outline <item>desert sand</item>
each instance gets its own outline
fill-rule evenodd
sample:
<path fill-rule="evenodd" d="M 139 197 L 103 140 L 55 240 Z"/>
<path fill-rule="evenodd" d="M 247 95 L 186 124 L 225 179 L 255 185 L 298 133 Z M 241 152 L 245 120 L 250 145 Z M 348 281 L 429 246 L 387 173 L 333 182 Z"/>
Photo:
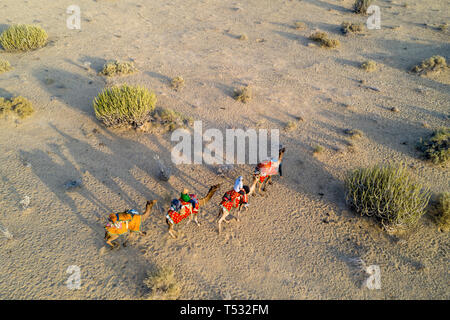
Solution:
<path fill-rule="evenodd" d="M 449 125 L 450 78 L 447 72 L 433 77 L 421 77 L 407 72 L 415 65 L 436 54 L 449 58 L 450 46 L 449 31 L 439 31 L 435 27 L 449 20 L 449 0 L 374 1 L 381 9 L 381 30 L 367 30 L 361 35 L 343 36 L 339 29 L 342 21 L 365 22 L 367 18 L 351 12 L 352 0 L 253 0 L 243 1 L 187 0 L 154 1 L 136 0 L 76 0 L 81 9 L 81 30 L 68 30 L 66 9 L 74 0 L 46 1 L 3 0 L 0 4 L 0 32 L 15 23 L 39 24 L 50 34 L 48 46 L 28 53 L 8 53 L 0 49 L 0 57 L 8 60 L 15 69 L 0 75 L 0 97 L 20 95 L 32 100 L 36 113 L 25 120 L 1 120 L 0 141 L 0 226 L 14 235 L 10 241 L 0 234 L 0 299 L 140 299 L 147 294 L 143 282 L 147 272 L 161 266 L 173 266 L 182 289 L 181 299 L 449 299 L 449 234 L 439 232 L 430 215 L 424 215 L 417 230 L 407 235 L 388 235 L 375 220 L 358 216 L 345 203 L 343 178 L 348 170 L 389 161 L 406 162 L 415 178 L 437 193 L 450 190 L 449 167 L 436 166 L 422 160 L 414 144 L 436 128 Z M 170 108 L 202 121 L 204 128 L 280 128 L 282 144 L 287 147 L 281 178 L 276 176 L 265 197 L 251 197 L 249 209 L 238 221 L 224 226 L 223 234 L 217 235 L 215 220 L 221 196 L 230 189 L 238 174 L 249 182 L 254 165 L 239 165 L 222 177 L 212 165 L 172 165 L 170 155 L 173 145 L 169 135 L 106 128 L 95 117 L 92 101 L 107 85 L 124 83 L 146 86 L 157 94 L 157 106 Z M 108 251 L 105 246 L 103 226 L 109 213 L 131 208 L 142 210 L 147 199 L 159 200 L 144 228 L 148 233 L 121 250 Z M 203 209 L 199 218 L 201 226 L 182 224 L 180 239 L 170 239 L 164 217 L 168 202 L 185 187 L 202 196 L 212 184 L 222 182 L 222 188 Z M 105 62 L 116 59 L 135 62 L 140 72 L 126 77 L 107 78 L 97 75 Z M 368 277 L 352 262 L 360 257 L 368 265 L 380 265 L 381 289 L 372 291 L 360 285 Z M 324 31 L 342 43 L 337 50 L 327 50 L 312 44 L 308 38 L 314 31 Z M 81 272 L 81 290 L 69 290 L 66 285 L 69 265 L 79 265 Z M 255 97 L 246 105 L 233 99 L 233 88 L 249 84 Z M 159 181 L 156 155 L 174 171 L 170 182 Z M 170 79 L 181 75 L 187 83 L 182 91 L 171 90 Z M 368 59 L 376 61 L 379 69 L 369 74 L 358 67 Z M 348 128 L 362 130 L 363 138 L 352 140 L 342 132 Z M 294 130 L 284 131 L 286 123 L 300 116 L 304 119 Z M 82 178 L 82 187 L 66 191 L 65 182 Z M 299 31 L 292 27 L 296 21 L 304 22 L 308 28 Z M 315 145 L 325 148 L 320 155 L 312 155 Z M 31 200 L 26 209 L 19 203 L 27 196 Z M 245 33 L 248 40 L 238 40 Z"/>

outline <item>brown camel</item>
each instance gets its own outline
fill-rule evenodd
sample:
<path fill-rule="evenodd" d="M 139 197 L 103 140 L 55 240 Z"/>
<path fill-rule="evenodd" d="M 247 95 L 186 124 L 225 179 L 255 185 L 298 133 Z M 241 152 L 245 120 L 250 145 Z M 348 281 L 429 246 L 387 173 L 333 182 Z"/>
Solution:
<path fill-rule="evenodd" d="M 277 162 L 270 162 L 270 168 L 263 168 L 269 164 L 269 161 L 263 162 L 264 163 L 259 163 L 255 169 L 254 175 L 257 179 L 257 183 L 256 187 L 255 194 L 263 195 L 261 192 L 261 187 L 263 192 L 265 192 L 268 184 L 271 185 L 273 184 L 272 180 L 272 176 L 279 172 L 281 177 L 282 174 L 281 166 L 285 151 L 284 147 L 279 150 L 279 156 Z"/>
<path fill-rule="evenodd" d="M 220 188 L 220 184 L 216 184 L 218 185 L 211 186 L 208 192 L 205 197 L 197 200 L 197 196 L 194 194 L 190 194 L 189 196 L 193 201 L 184 201 L 181 199 L 174 199 L 171 204 L 171 206 L 166 216 L 166 222 L 168 225 L 168 232 L 172 238 L 177 238 L 177 234 L 178 232 L 174 230 L 174 226 L 179 223 L 186 218 L 189 217 L 188 224 L 192 221 L 192 219 L 196 222 L 197 226 L 201 226 L 197 218 L 199 211 L 200 207 L 204 206 L 212 197 L 216 191 Z M 183 190 L 183 194 L 188 195 L 188 190 Z"/>
<path fill-rule="evenodd" d="M 151 201 L 147 201 L 145 211 L 143 214 L 134 214 L 132 211 L 128 210 L 124 212 L 110 215 L 108 224 L 105 227 L 105 239 L 107 244 L 111 246 L 111 250 L 112 249 L 120 245 L 116 243 L 111 242 L 118 239 L 120 235 L 129 235 L 123 245 L 125 247 L 130 239 L 133 239 L 135 234 L 144 235 L 147 233 L 142 231 L 142 224 L 149 216 L 151 212 L 152 207 L 157 203 L 157 200 L 153 200 Z"/>

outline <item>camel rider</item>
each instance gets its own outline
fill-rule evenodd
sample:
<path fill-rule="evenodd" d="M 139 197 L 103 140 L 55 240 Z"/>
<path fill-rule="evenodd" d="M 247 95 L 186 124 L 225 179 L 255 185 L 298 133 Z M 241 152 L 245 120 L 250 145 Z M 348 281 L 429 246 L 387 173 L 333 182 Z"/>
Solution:
<path fill-rule="evenodd" d="M 192 213 L 198 213 L 199 209 L 199 203 L 196 194 L 189 194 L 189 190 L 185 189 L 180 193 L 180 199 L 176 199 L 172 200 L 170 208 L 166 216 L 166 219 L 173 224 L 177 224 L 187 217 Z"/>
<path fill-rule="evenodd" d="M 194 213 L 197 213 L 198 211 L 199 204 L 196 195 L 192 194 L 189 194 L 189 193 L 188 189 L 184 189 L 183 192 L 181 192 L 179 201 L 180 200 L 183 206 L 184 205 L 188 205 L 189 203 L 192 205 L 192 209 Z"/>
<path fill-rule="evenodd" d="M 239 176 L 236 180 L 233 189 L 225 193 L 220 204 L 221 207 L 229 212 L 232 207 L 238 208 L 242 202 L 246 209 L 248 206 L 248 197 L 247 195 L 249 191 L 249 187 L 243 185 L 243 177 Z"/>
<path fill-rule="evenodd" d="M 266 160 L 260 163 L 255 167 L 254 176 L 259 176 L 260 182 L 263 183 L 268 176 L 275 175 L 279 173 L 280 177 L 282 176 L 282 163 L 281 161 L 278 165 L 278 158 L 273 158 L 270 160 Z M 280 152 L 283 148 L 280 144 Z"/>

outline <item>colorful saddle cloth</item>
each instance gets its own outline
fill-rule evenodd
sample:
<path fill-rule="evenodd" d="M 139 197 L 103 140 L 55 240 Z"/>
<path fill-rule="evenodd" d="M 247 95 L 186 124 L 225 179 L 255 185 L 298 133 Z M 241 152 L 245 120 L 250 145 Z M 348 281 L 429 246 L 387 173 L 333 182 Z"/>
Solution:
<path fill-rule="evenodd" d="M 225 193 L 220 204 L 220 205 L 228 211 L 230 211 L 232 207 L 233 207 L 237 208 L 241 202 L 242 203 L 247 204 L 248 202 L 248 195 L 246 194 L 244 188 L 243 190 L 242 188 L 240 192 L 236 192 L 234 189 Z"/>
<path fill-rule="evenodd" d="M 172 205 L 167 214 L 166 217 L 172 224 L 177 224 L 194 212 L 196 215 L 199 211 L 199 202 L 197 196 L 194 194 L 190 194 L 189 196 L 191 200 L 189 201 L 184 201 L 180 199 L 172 201 Z"/>
<path fill-rule="evenodd" d="M 109 215 L 109 221 L 105 227 L 106 231 L 111 235 L 121 235 L 130 232 L 141 232 L 142 217 L 137 211 L 133 210 L 129 210 L 124 213 L 113 213 Z"/>
<path fill-rule="evenodd" d="M 272 175 L 276 175 L 278 172 L 278 162 L 269 160 L 259 163 L 256 167 L 254 173 L 254 175 L 259 175 L 260 182 L 264 182 L 267 177 Z"/>

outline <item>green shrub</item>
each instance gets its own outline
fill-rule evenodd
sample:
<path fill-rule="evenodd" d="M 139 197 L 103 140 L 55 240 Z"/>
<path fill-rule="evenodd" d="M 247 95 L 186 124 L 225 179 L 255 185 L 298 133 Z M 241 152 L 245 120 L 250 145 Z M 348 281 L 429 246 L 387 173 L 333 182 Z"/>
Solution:
<path fill-rule="evenodd" d="M 5 50 L 10 52 L 21 51 L 25 51 L 34 50 L 42 47 L 46 45 L 48 40 L 48 36 L 46 32 L 41 27 L 37 26 L 21 24 L 11 26 L 0 34 L 0 43 Z"/>
<path fill-rule="evenodd" d="M 374 0 L 356 0 L 354 3 L 353 8 L 354 12 L 360 14 L 366 15 L 367 14 L 367 10 L 373 1 Z"/>
<path fill-rule="evenodd" d="M 335 48 L 340 46 L 340 44 L 339 40 L 329 39 L 327 34 L 324 32 L 316 32 L 309 37 L 309 39 L 319 43 L 321 47 L 326 48 Z"/>
<path fill-rule="evenodd" d="M 176 280 L 174 274 L 174 269 L 166 267 L 164 268 L 160 268 L 155 271 L 148 274 L 144 281 L 145 286 L 150 290 L 150 294 L 148 295 L 147 299 L 154 300 L 173 300 L 178 298 L 181 292 L 181 289 Z"/>
<path fill-rule="evenodd" d="M 110 76 L 108 77 L 115 76 L 128 75 L 137 72 L 137 68 L 135 66 L 133 62 L 126 62 L 112 61 L 114 62 L 109 62 L 105 64 L 100 74 L 106 76 Z"/>
<path fill-rule="evenodd" d="M 438 214 L 439 212 L 437 223 L 438 221 L 439 230 L 444 232 L 448 232 L 450 229 L 450 192 L 445 192 L 440 195 L 438 203 Z"/>
<path fill-rule="evenodd" d="M 411 71 L 420 75 L 429 75 L 436 74 L 446 69 L 447 67 L 446 60 L 444 57 L 436 55 L 428 59 L 423 60 L 420 65 L 413 67 Z"/>
<path fill-rule="evenodd" d="M 126 125 L 130 125 L 137 127 L 142 125 L 149 120 L 150 113 L 154 110 L 157 98 L 154 93 L 150 93 L 146 88 L 140 87 L 129 86 L 125 84 L 121 86 L 115 86 L 104 90 L 95 98 L 93 103 L 96 117 L 103 122 L 106 126 L 117 127 Z"/>
<path fill-rule="evenodd" d="M 397 166 L 390 165 L 388 166 L 376 166 L 354 170 L 348 173 L 345 179 L 346 195 L 347 203 L 357 212 L 362 215 L 373 216 L 377 217 L 386 228 L 406 229 L 415 225 L 424 213 L 431 195 L 429 189 L 421 185 L 414 182 L 406 169 L 404 164 Z"/>
<path fill-rule="evenodd" d="M 29 100 L 21 96 L 19 96 L 9 100 L 0 97 L 0 117 L 11 115 L 9 114 L 14 114 L 21 118 L 29 117 L 34 111 L 32 104 Z"/>
<path fill-rule="evenodd" d="M 0 58 L 0 74 L 11 70 L 12 68 L 9 62 L 6 60 Z"/>
<path fill-rule="evenodd" d="M 423 152 L 426 158 L 430 160 L 435 164 L 445 163 L 449 160 L 450 156 L 450 152 L 449 148 L 450 142 L 450 128 L 446 127 L 434 131 L 429 138 L 425 140 L 421 139 L 419 140 L 418 149 Z"/>

